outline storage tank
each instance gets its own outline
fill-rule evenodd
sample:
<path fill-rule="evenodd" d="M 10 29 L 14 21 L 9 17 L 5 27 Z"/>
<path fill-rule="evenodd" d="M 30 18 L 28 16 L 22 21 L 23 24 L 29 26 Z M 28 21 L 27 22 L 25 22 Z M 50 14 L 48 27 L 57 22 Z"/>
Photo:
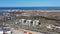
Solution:
<path fill-rule="evenodd" d="M 33 25 L 40 25 L 40 24 L 39 20 L 34 20 L 33 23 Z"/>
<path fill-rule="evenodd" d="M 29 26 L 33 24 L 33 21 L 31 20 L 26 20 L 27 25 L 29 25 Z"/>
<path fill-rule="evenodd" d="M 26 19 L 20 19 L 19 22 L 21 23 L 25 23 L 26 21 Z"/>

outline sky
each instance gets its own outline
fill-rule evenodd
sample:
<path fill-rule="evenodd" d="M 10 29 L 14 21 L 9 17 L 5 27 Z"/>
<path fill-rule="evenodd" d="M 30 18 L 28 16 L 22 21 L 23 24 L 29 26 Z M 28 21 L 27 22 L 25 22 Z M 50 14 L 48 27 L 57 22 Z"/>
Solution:
<path fill-rule="evenodd" d="M 48 6 L 52 7 L 50 6 L 55 7 L 60 7 L 60 0 L 0 0 L 0 7 L 39 7 L 43 6 L 42 7 Z"/>

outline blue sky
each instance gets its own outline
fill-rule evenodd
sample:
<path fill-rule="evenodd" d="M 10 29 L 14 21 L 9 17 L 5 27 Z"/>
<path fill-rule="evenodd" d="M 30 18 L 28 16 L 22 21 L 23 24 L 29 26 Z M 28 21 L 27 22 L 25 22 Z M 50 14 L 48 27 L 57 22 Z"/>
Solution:
<path fill-rule="evenodd" d="M 55 7 L 53 6 L 59 7 L 60 5 L 60 0 L 0 0 L 0 7 L 39 7 L 43 6 L 43 7 L 48 6 L 52 6 Z"/>

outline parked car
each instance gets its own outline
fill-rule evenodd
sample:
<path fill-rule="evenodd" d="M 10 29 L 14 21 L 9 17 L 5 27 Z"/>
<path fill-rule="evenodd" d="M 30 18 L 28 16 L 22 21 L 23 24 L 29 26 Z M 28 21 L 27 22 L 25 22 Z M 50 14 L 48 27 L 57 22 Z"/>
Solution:
<path fill-rule="evenodd" d="M 3 27 L 4 34 L 12 34 L 12 32 L 10 28 L 11 27 Z"/>
<path fill-rule="evenodd" d="M 4 28 L 0 27 L 0 34 L 3 34 L 3 29 Z"/>
<path fill-rule="evenodd" d="M 46 27 L 50 29 L 53 29 L 53 25 L 52 24 L 48 24 Z"/>

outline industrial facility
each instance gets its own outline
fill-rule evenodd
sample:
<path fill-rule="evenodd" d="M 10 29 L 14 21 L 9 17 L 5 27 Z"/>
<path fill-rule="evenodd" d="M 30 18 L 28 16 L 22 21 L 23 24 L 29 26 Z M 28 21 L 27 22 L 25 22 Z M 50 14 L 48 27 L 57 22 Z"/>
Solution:
<path fill-rule="evenodd" d="M 37 10 L 35 11 L 35 10 L 3 10 L 3 11 L 5 11 L 5 12 L 3 12 L 3 16 L 0 16 L 1 18 L 0 19 L 2 19 L 2 21 L 0 21 L 1 22 L 3 23 L 1 24 L 3 26 L 7 25 L 8 27 L 10 27 L 10 28 L 8 28 L 9 30 L 7 31 L 6 30 L 1 30 L 1 32 L 5 34 L 5 33 L 8 33 L 8 31 L 10 31 L 9 33 L 11 33 L 12 32 L 12 34 L 15 33 L 15 30 L 16 30 L 16 32 L 19 32 L 20 31 L 21 34 L 21 29 L 23 34 L 24 33 L 24 34 L 35 34 L 38 33 L 38 34 L 57 34 L 60 33 L 60 15 L 59 14 L 60 14 L 60 12 L 56 12 L 56 11 L 59 11 L 59 10 Z M 47 11 L 49 11 L 48 13 Z M 51 11 L 53 11 L 52 13 Z M 11 28 L 11 30 L 10 29 Z M 1 10 L 2 11 L 2 10 Z M 33 12 L 32 12 L 33 11 Z M 55 11 L 55 12 L 54 12 Z M 4 28 L 4 27 L 3 27 Z M 18 31 L 17 31 L 18 30 Z"/>

